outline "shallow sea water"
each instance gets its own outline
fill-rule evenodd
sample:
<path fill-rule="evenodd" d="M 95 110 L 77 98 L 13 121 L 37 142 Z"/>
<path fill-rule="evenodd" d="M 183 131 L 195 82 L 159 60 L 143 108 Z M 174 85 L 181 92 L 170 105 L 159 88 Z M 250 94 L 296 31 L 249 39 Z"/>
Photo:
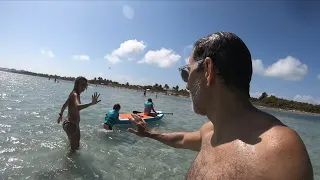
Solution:
<path fill-rule="evenodd" d="M 151 139 L 138 137 L 126 131 L 130 125 L 115 126 L 116 132 L 106 132 L 101 128 L 106 112 L 116 103 L 121 103 L 121 112 L 129 113 L 133 110 L 142 111 L 143 103 L 146 99 L 142 93 L 124 89 L 90 86 L 81 96 L 82 103 L 91 102 L 91 95 L 96 91 L 100 93 L 101 103 L 81 111 L 81 150 L 74 154 L 68 153 L 68 141 L 61 125 L 56 122 L 62 105 L 73 87 L 73 83 L 62 81 L 56 83 L 45 78 L 22 75 L 4 72 L 0 72 L 0 179 L 91 179 L 119 179 L 123 180 L 146 179 L 183 179 L 196 153 L 188 150 L 174 149 Z M 189 131 L 198 129 L 207 121 L 206 117 L 195 115 L 191 110 L 191 104 L 190 99 L 158 95 L 156 99 L 154 94 L 147 94 L 147 98 L 151 97 L 155 104 L 155 108 L 167 112 L 174 112 L 174 115 L 167 115 L 160 121 L 151 123 L 150 126 L 161 131 Z M 265 110 L 281 119 L 286 124 L 298 132 L 306 145 L 313 164 L 315 179 L 320 179 L 320 117 L 301 115 L 271 110 Z"/>

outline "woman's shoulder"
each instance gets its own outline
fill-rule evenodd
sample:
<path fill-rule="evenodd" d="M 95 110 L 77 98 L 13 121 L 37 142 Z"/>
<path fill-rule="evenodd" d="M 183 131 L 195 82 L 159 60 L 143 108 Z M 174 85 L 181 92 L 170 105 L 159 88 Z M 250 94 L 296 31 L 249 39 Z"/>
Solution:
<path fill-rule="evenodd" d="M 69 98 L 75 97 L 79 95 L 74 91 L 73 91 L 69 94 Z"/>

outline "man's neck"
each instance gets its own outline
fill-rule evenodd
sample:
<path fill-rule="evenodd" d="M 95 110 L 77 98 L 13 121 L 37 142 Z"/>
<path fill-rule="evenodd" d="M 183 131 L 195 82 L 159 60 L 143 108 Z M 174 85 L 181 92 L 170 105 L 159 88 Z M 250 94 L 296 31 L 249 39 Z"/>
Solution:
<path fill-rule="evenodd" d="M 255 110 L 256 110 L 254 106 L 250 102 L 248 97 L 244 95 L 239 95 L 232 93 L 228 91 L 223 91 L 218 94 L 220 95 L 214 95 L 218 98 L 213 98 L 212 102 L 208 108 L 207 112 L 211 113 L 207 115 L 209 119 L 214 125 L 214 135 L 215 141 L 223 143 L 224 141 L 228 141 L 233 139 L 242 138 L 244 130 L 248 128 L 250 121 L 249 115 Z"/>

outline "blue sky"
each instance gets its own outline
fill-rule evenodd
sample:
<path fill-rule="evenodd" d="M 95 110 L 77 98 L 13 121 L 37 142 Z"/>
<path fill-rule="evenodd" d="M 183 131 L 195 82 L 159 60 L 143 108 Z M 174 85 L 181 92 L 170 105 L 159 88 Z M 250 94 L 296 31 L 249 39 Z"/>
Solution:
<path fill-rule="evenodd" d="M 239 2 L 201 1 L 177 1 L 173 2 L 165 1 L 124 1 L 120 2 L 104 1 L 46 1 L 20 2 L 0 2 L 0 66 L 4 67 L 22 69 L 45 73 L 72 76 L 84 75 L 89 78 L 99 77 L 136 84 L 151 84 L 155 83 L 175 85 L 185 88 L 185 84 L 181 80 L 177 69 L 186 63 L 185 59 L 189 56 L 194 42 L 199 38 L 218 31 L 230 31 L 235 33 L 246 43 L 250 50 L 253 58 L 254 73 L 251 85 L 251 92 L 254 97 L 265 91 L 270 94 L 291 99 L 316 103 L 320 103 L 320 78 L 319 43 L 320 22 L 316 23 L 320 15 L 315 9 L 320 6 L 320 2 L 261 2 L 247 1 Z"/>

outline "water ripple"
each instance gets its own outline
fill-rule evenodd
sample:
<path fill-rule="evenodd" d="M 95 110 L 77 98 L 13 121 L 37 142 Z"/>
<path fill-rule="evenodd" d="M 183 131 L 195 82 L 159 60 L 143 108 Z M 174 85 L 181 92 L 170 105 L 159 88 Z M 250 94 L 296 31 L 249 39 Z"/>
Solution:
<path fill-rule="evenodd" d="M 60 81 L 59 84 L 45 78 L 36 77 L 0 72 L 2 87 L 0 94 L 0 176 L 5 179 L 111 179 L 133 180 L 138 179 L 183 179 L 196 153 L 189 151 L 171 148 L 156 141 L 146 138 L 141 138 L 133 135 L 125 130 L 130 126 L 115 126 L 116 131 L 111 133 L 102 130 L 102 124 L 106 113 L 116 103 L 120 103 L 122 107 L 121 112 L 132 112 L 132 110 L 141 110 L 145 99 L 140 92 L 101 87 L 91 87 L 80 96 L 83 103 L 90 102 L 92 93 L 98 90 L 102 101 L 98 104 L 82 111 L 80 124 L 81 136 L 81 144 L 80 151 L 73 153 L 69 153 L 69 143 L 61 125 L 56 122 L 62 105 L 65 101 L 73 86 L 71 82 Z M 156 108 L 168 112 L 175 111 L 173 116 L 167 115 L 161 121 L 149 125 L 161 131 L 189 131 L 198 129 L 208 119 L 195 115 L 190 109 L 190 100 L 182 98 L 163 96 L 154 97 L 150 95 L 155 103 Z M 319 155 L 320 147 L 320 121 L 311 120 L 306 116 L 296 116 L 284 113 L 271 112 L 297 131 L 303 139 L 310 154 L 314 168 L 315 178 L 320 177 L 320 159 Z"/>

